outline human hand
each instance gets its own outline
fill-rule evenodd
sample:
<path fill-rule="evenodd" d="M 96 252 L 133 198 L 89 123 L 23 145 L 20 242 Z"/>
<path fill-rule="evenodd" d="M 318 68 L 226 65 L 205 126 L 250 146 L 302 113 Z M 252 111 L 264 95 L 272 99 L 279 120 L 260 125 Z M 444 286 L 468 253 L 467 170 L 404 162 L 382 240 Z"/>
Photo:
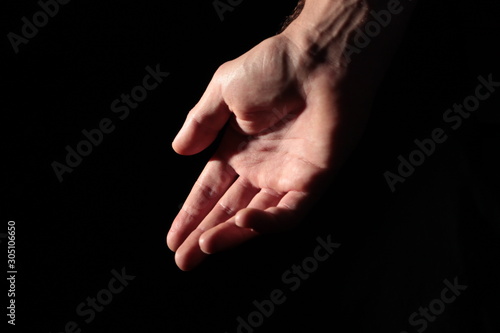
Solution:
<path fill-rule="evenodd" d="M 338 166 L 348 145 L 345 139 L 340 136 L 339 125 L 347 126 L 340 120 L 346 118 L 341 113 L 341 99 L 338 94 L 339 73 L 331 65 L 314 62 L 284 35 L 279 35 L 266 40 L 242 56 L 221 66 L 215 74 L 198 104 L 192 109 L 173 143 L 174 150 L 180 154 L 187 155 L 196 154 L 210 145 L 224 125 L 229 121 L 220 146 L 204 169 L 172 225 L 167 238 L 168 245 L 176 254 L 177 265 L 184 270 L 192 269 L 209 254 L 230 248 L 249 240 L 261 233 L 282 231 L 294 227 L 306 213 Z M 356 134 L 357 128 L 350 134 Z"/>

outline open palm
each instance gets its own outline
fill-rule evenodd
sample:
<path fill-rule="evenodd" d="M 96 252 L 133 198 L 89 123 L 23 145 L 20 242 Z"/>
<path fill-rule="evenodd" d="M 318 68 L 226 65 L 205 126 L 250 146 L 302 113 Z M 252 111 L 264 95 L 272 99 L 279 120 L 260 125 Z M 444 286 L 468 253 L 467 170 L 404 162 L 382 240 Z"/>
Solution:
<path fill-rule="evenodd" d="M 327 66 L 310 67 L 306 59 L 300 56 L 301 52 L 284 37 L 276 36 L 263 42 L 242 56 L 221 66 L 210 83 L 200 101 L 189 114 L 183 127 L 174 141 L 173 146 L 178 153 L 188 155 L 198 153 L 212 143 L 220 130 L 227 124 L 222 141 L 217 151 L 205 167 L 173 223 L 167 238 L 168 245 L 176 254 L 177 265 L 185 271 L 198 265 L 208 254 L 231 248 L 262 233 L 285 230 L 294 226 L 304 216 L 340 163 L 349 144 L 339 124 L 346 125 L 343 114 L 339 112 L 341 102 L 336 90 L 336 72 Z"/>

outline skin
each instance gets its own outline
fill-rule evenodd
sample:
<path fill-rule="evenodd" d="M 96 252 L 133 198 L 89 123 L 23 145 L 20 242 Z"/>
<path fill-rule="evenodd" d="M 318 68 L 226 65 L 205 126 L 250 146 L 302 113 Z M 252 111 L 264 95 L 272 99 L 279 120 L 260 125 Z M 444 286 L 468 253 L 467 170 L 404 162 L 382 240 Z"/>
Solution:
<path fill-rule="evenodd" d="M 368 118 L 372 99 L 411 12 L 411 7 L 400 14 L 359 55 L 346 56 L 357 28 L 363 28 L 369 17 L 370 10 L 386 9 L 387 1 L 333 0 L 307 0 L 300 14 L 279 34 L 265 40 L 241 56 L 220 66 L 200 100 L 188 114 L 185 122 L 172 144 L 174 150 L 181 155 L 196 154 L 209 146 L 226 124 L 221 144 L 200 175 L 175 219 L 167 236 L 167 245 L 175 253 L 175 261 L 181 270 L 192 270 L 210 254 L 229 249 L 264 233 L 284 231 L 294 227 L 300 222 L 334 176 L 359 140 Z"/>

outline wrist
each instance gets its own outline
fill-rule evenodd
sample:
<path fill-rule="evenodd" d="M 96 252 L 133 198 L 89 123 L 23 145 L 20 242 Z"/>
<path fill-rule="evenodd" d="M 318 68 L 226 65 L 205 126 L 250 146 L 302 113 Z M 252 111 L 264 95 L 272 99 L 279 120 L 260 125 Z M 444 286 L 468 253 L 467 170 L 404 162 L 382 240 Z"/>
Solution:
<path fill-rule="evenodd" d="M 299 16 L 287 26 L 282 35 L 292 42 L 300 51 L 306 61 L 316 65 L 325 64 L 336 70 L 346 67 L 347 63 L 344 54 L 353 35 L 364 23 L 368 14 L 369 9 L 365 1 L 361 0 L 347 0 L 343 1 L 335 0 L 307 0 Z"/>
<path fill-rule="evenodd" d="M 413 0 L 404 1 L 398 0 L 307 0 L 300 14 L 281 34 L 296 46 L 304 63 L 314 67 L 329 68 L 333 69 L 338 77 L 347 77 L 360 79 L 368 88 L 378 86 L 389 64 L 393 54 L 397 47 L 417 1 Z"/>

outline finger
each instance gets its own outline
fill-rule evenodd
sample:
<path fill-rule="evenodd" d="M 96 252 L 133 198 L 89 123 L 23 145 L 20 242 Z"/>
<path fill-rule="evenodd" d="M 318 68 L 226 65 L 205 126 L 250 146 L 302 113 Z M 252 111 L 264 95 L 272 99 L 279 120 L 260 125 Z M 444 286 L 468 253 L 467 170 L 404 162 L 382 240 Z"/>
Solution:
<path fill-rule="evenodd" d="M 278 232 L 288 230 L 296 226 L 309 210 L 312 203 L 312 198 L 310 194 L 303 192 L 292 191 L 287 193 L 279 202 L 277 206 L 268 208 L 264 210 L 252 208 L 248 208 L 240 211 L 235 217 L 235 224 L 241 228 L 252 229 L 260 233 Z"/>
<path fill-rule="evenodd" d="M 175 254 L 175 261 L 177 265 L 181 270 L 186 271 L 191 270 L 202 262 L 207 256 L 200 248 L 199 244 L 199 239 L 203 232 L 199 229 L 194 229 L 191 233 L 187 238 L 177 250 Z"/>
<path fill-rule="evenodd" d="M 199 240 L 199 248 L 206 254 L 211 254 L 230 249 L 250 240 L 259 235 L 255 230 L 240 227 L 235 224 L 234 217 L 228 221 L 218 225 L 202 234 Z"/>
<path fill-rule="evenodd" d="M 227 250 L 243 243 L 257 236 L 258 234 L 254 229 L 241 227 L 235 224 L 235 219 L 232 219 L 227 222 L 221 224 L 216 227 L 204 232 L 200 239 L 200 247 L 203 252 L 209 254 Z M 284 196 L 271 189 L 263 189 L 257 194 L 256 194 L 247 207 L 252 208 L 251 211 L 261 212 L 267 208 L 277 205 Z"/>
<path fill-rule="evenodd" d="M 302 192 L 290 192 L 283 196 L 271 190 L 263 190 L 254 197 L 248 208 L 239 211 L 235 216 L 227 222 L 221 224 L 216 227 L 204 232 L 200 238 L 200 250 L 207 254 L 210 254 L 230 249 L 251 239 L 262 233 L 284 231 L 292 228 L 297 225 L 303 216 L 307 211 L 310 204 L 310 196 Z M 275 207 L 268 207 L 275 204 L 279 204 Z"/>
<path fill-rule="evenodd" d="M 213 78 L 200 100 L 189 113 L 182 127 L 172 142 L 173 149 L 178 153 L 184 155 L 190 155 L 195 154 L 203 150 L 211 144 L 215 139 L 218 133 L 228 120 L 231 113 L 224 101 L 221 94 L 219 85 Z"/>
<path fill-rule="evenodd" d="M 236 214 L 240 210 L 247 207 L 257 193 L 259 193 L 259 189 L 250 184 L 246 179 L 240 177 L 234 181 L 234 182 L 200 224 L 197 229 L 205 231 L 216 226 L 221 223 L 225 222 Z"/>
<path fill-rule="evenodd" d="M 252 200 L 249 204 L 247 208 L 253 208 L 257 209 L 264 210 L 270 207 L 276 206 L 282 198 L 284 194 L 281 194 L 271 189 L 262 189 Z"/>
<path fill-rule="evenodd" d="M 243 178 L 238 178 L 225 193 L 205 218 L 199 225 L 185 240 L 180 246 L 177 251 L 176 260 L 182 269 L 190 269 L 198 264 L 204 259 L 206 255 L 200 247 L 200 241 L 199 237 L 202 233 L 215 227 L 231 218 L 241 209 L 247 206 L 259 189 L 252 186 L 248 181 Z"/>
<path fill-rule="evenodd" d="M 201 222 L 212 209 L 217 202 L 235 180 L 237 176 L 234 170 L 228 165 L 216 159 L 212 159 L 207 164 L 196 182 L 178 214 L 174 220 L 167 236 L 167 244 L 172 251 L 176 251 L 180 245 Z"/>

